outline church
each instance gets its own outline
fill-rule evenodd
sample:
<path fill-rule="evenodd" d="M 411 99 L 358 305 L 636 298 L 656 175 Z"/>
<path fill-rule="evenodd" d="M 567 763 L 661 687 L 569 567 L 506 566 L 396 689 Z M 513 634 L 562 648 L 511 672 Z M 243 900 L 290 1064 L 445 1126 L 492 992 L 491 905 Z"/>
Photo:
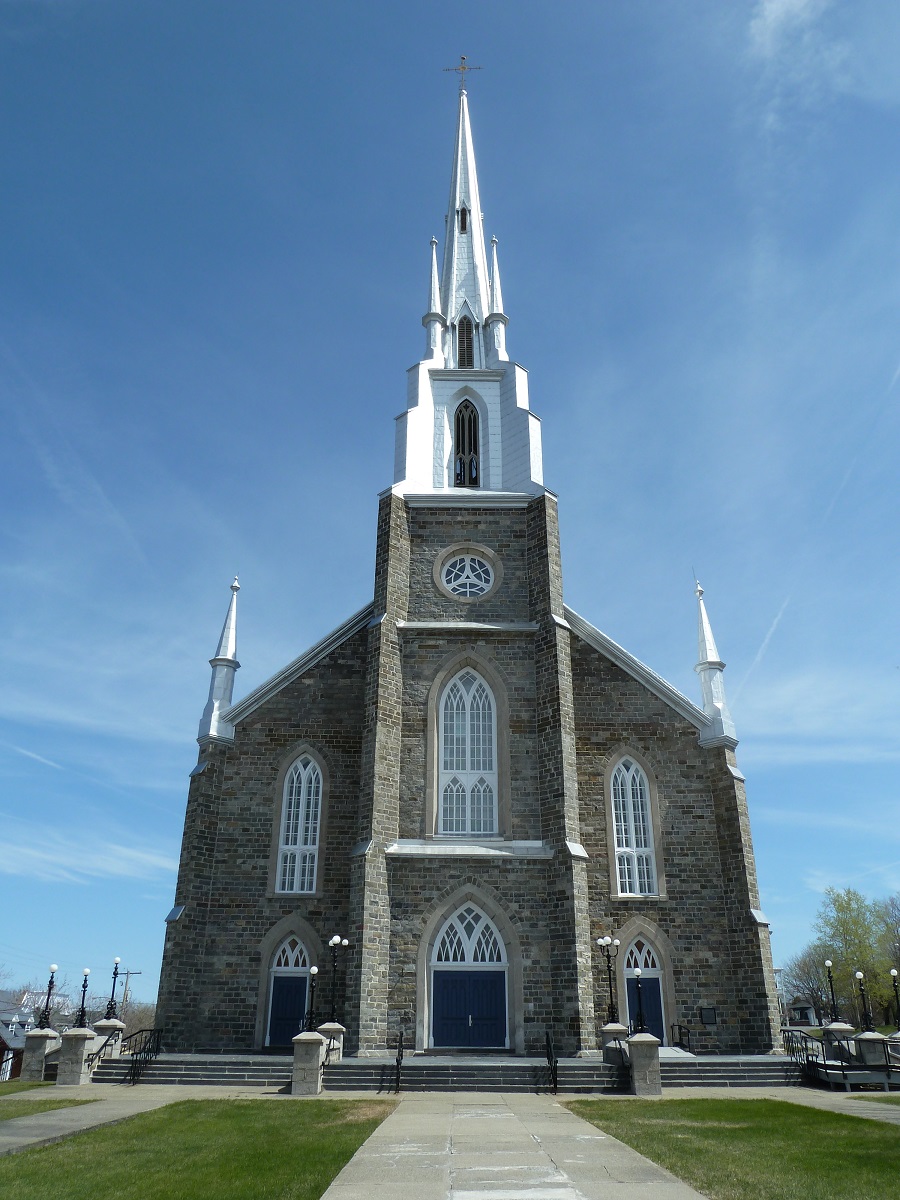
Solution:
<path fill-rule="evenodd" d="M 561 1055 L 596 1053 L 605 1022 L 635 1023 L 638 996 L 646 1026 L 666 1045 L 689 1034 L 692 1051 L 760 1054 L 772 1050 L 779 1023 L 767 921 L 760 909 L 746 798 L 719 655 L 698 584 L 699 706 L 564 604 L 556 495 L 544 485 L 540 419 L 529 407 L 527 370 L 509 357 L 496 239 L 485 239 L 467 94 L 461 87 L 442 259 L 432 239 L 424 357 L 407 372 L 406 410 L 396 419 L 394 482 L 379 496 L 373 596 L 366 606 L 235 704 L 237 579 L 216 653 L 190 784 L 174 907 L 168 916 L 157 1019 L 167 1051 L 288 1051 L 313 1002 L 320 1020 L 335 1014 L 346 1028 L 345 1053 L 384 1056 L 401 1033 L 418 1052 L 541 1054 L 549 1030 Z"/>

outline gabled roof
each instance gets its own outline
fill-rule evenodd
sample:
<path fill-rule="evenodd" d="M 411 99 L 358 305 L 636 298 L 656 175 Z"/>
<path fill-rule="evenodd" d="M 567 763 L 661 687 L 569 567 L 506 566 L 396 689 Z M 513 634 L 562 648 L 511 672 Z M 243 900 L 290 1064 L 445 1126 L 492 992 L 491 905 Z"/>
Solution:
<path fill-rule="evenodd" d="M 262 704 L 360 630 L 369 624 L 374 612 L 374 605 L 370 603 L 285 667 L 260 685 L 222 714 L 223 719 L 234 725 L 245 719 Z"/>
<path fill-rule="evenodd" d="M 629 675 L 670 706 L 699 730 L 705 729 L 709 722 L 702 710 L 655 672 L 567 606 L 564 607 L 565 616 L 573 632 L 612 661 Z"/>

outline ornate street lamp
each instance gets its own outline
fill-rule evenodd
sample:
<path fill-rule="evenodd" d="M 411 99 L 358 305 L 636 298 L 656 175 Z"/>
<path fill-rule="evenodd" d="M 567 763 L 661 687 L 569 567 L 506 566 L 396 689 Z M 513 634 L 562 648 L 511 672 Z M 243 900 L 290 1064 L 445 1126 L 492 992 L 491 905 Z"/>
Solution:
<path fill-rule="evenodd" d="M 337 1004 L 337 959 L 339 949 L 346 949 L 349 945 L 348 939 L 342 938 L 338 935 L 335 935 L 330 939 L 328 944 L 331 950 L 332 959 L 331 1002 L 331 1014 L 330 1019 L 333 1024 L 336 1020 Z"/>
<path fill-rule="evenodd" d="M 898 970 L 895 968 L 891 968 L 890 973 L 892 980 L 892 985 L 894 993 L 897 1016 L 897 1027 L 900 1031 L 900 989 L 898 989 Z"/>
<path fill-rule="evenodd" d="M 614 981 L 614 969 L 613 964 L 619 952 L 620 941 L 608 935 L 595 940 L 605 960 L 608 982 L 609 997 L 608 1012 L 608 1023 L 617 1024 L 619 1019 L 617 1001 L 615 996 Z"/>
<path fill-rule="evenodd" d="M 830 993 L 831 1005 L 830 1018 L 832 1022 L 838 1022 L 838 1012 L 836 1003 L 832 970 L 833 963 L 832 960 L 825 960 L 825 964 L 827 971 L 827 976 Z"/>
<path fill-rule="evenodd" d="M 856 971 L 855 976 L 858 982 L 863 1011 L 864 1032 L 874 1032 L 874 1027 L 867 994 L 864 983 L 864 975 L 862 971 Z"/>
<path fill-rule="evenodd" d="M 76 1020 L 76 1028 L 84 1028 L 86 1025 L 86 994 L 88 986 L 88 977 L 90 973 L 90 968 L 83 968 L 83 980 L 81 992 L 81 1003 Z"/>
<path fill-rule="evenodd" d="M 642 1002 L 642 995 L 641 980 L 642 970 L 639 966 L 634 969 L 634 976 L 636 981 L 637 1001 L 637 1010 L 635 1026 L 635 1033 L 641 1033 L 646 1032 L 646 1027 L 644 1017 Z"/>
<path fill-rule="evenodd" d="M 116 1005 L 115 994 L 119 972 L 119 966 L 121 959 L 117 956 L 114 960 L 114 970 L 112 976 L 112 988 L 109 1001 L 107 1005 L 105 1016 L 105 1020 L 117 1019 L 117 1009 Z"/>
<path fill-rule="evenodd" d="M 39 1019 L 38 1028 L 43 1029 L 50 1028 L 51 1000 L 52 995 L 55 985 L 55 975 L 59 968 L 57 964 L 50 964 L 50 975 L 45 1004 Z"/>
<path fill-rule="evenodd" d="M 317 981 L 317 977 L 319 970 L 318 966 L 310 966 L 309 972 L 310 984 L 310 992 L 309 1003 L 304 1028 L 306 1032 L 314 1030 L 316 1015 L 315 1004 L 315 1000 Z"/>

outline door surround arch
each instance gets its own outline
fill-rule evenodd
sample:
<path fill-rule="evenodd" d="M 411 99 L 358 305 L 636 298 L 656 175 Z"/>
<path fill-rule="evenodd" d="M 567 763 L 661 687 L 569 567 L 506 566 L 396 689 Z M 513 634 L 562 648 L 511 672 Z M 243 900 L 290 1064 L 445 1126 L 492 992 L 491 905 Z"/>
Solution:
<path fill-rule="evenodd" d="M 662 993 L 662 1008 L 665 1037 L 664 1044 L 669 1044 L 672 1025 L 676 1022 L 676 1012 L 673 998 L 675 994 L 672 966 L 673 959 L 671 941 L 659 926 L 643 917 L 633 916 L 615 933 L 622 945 L 621 967 L 616 973 L 616 986 L 619 1011 L 623 1016 L 629 1012 L 628 1005 L 625 960 L 628 952 L 637 939 L 642 939 L 650 945 L 659 965 L 658 976 Z"/>
<path fill-rule="evenodd" d="M 283 918 L 274 925 L 260 942 L 258 966 L 259 973 L 254 1043 L 257 1049 L 264 1048 L 268 1031 L 270 1001 L 271 977 L 275 954 L 288 936 L 295 935 L 305 948 L 310 965 L 321 965 L 324 959 L 321 939 L 309 923 L 297 913 Z"/>
<path fill-rule="evenodd" d="M 432 1025 L 431 1000 L 431 975 L 438 941 L 450 919 L 469 903 L 488 919 L 503 943 L 506 961 L 507 982 L 506 993 L 508 1046 L 515 1054 L 525 1054 L 523 1019 L 524 1009 L 521 946 L 514 927 L 493 890 L 470 882 L 449 891 L 439 900 L 423 923 L 417 955 L 416 974 L 416 1051 L 429 1049 Z"/>

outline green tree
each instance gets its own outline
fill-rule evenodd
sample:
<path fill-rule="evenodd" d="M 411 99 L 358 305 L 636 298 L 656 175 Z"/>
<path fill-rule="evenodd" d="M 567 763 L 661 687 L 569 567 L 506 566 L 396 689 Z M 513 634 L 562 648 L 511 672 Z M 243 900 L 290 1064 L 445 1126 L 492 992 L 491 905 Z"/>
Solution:
<path fill-rule="evenodd" d="M 891 963 L 886 951 L 884 902 L 869 900 L 854 888 L 828 888 L 819 911 L 814 928 L 820 942 L 834 963 L 835 988 L 841 1010 L 858 1025 L 863 1021 L 856 972 L 862 970 L 874 1017 L 889 1021 L 893 1000 L 889 971 Z"/>

